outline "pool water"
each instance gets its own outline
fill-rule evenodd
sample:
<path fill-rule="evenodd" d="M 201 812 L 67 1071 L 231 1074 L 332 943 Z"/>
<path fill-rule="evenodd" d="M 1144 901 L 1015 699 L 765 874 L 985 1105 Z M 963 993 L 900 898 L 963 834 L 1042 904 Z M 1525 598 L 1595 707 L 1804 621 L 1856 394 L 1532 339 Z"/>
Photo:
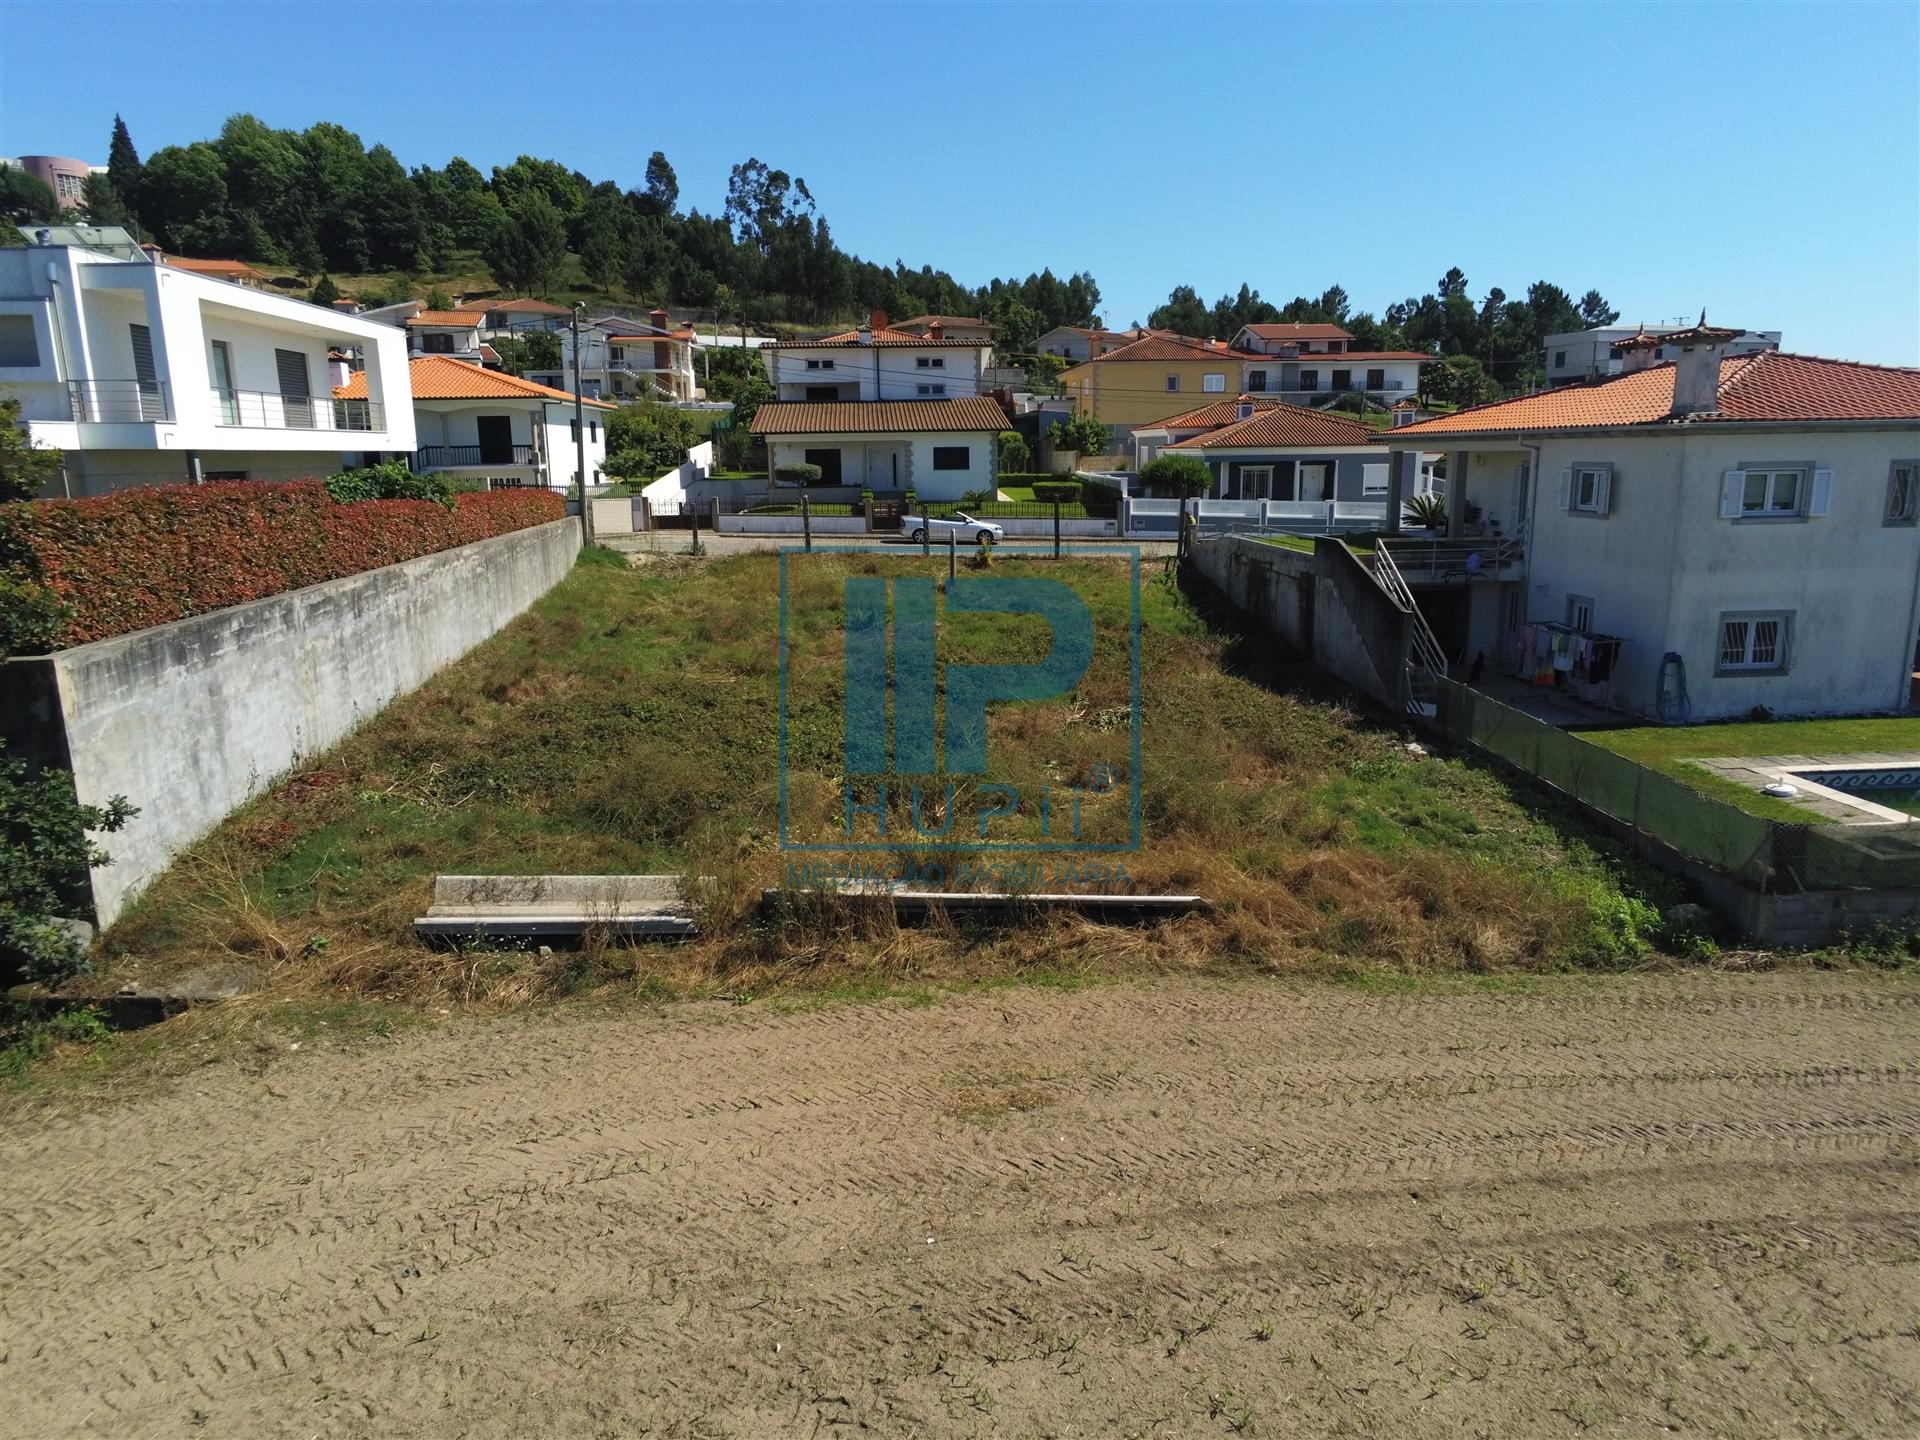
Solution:
<path fill-rule="evenodd" d="M 1910 815 L 1920 816 L 1920 768 L 1899 766 L 1895 767 L 1834 770 L 1806 770 L 1797 772 L 1795 777 L 1826 787 L 1849 797 L 1869 802 Z"/>

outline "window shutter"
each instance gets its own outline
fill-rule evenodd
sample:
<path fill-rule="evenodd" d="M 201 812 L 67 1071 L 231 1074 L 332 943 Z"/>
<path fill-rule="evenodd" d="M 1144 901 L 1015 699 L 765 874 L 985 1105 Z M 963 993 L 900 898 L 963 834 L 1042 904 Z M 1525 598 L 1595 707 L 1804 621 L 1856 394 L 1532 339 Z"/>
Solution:
<path fill-rule="evenodd" d="M 1809 498 L 1808 515 L 1815 517 L 1825 516 L 1829 513 L 1833 472 L 1829 469 L 1817 469 L 1813 472 L 1811 493 Z"/>
<path fill-rule="evenodd" d="M 1571 468 L 1564 468 L 1560 475 L 1560 508 L 1564 511 L 1570 511 L 1573 503 L 1572 487 L 1573 483 L 1573 472 Z"/>
<path fill-rule="evenodd" d="M 1741 517 L 1744 492 L 1744 471 L 1731 470 L 1723 473 L 1719 513 L 1722 518 L 1737 518 Z"/>
<path fill-rule="evenodd" d="M 1596 499 L 1596 507 L 1599 514 L 1608 516 L 1611 512 L 1611 490 L 1613 475 L 1611 468 L 1603 470 L 1600 474 Z"/>

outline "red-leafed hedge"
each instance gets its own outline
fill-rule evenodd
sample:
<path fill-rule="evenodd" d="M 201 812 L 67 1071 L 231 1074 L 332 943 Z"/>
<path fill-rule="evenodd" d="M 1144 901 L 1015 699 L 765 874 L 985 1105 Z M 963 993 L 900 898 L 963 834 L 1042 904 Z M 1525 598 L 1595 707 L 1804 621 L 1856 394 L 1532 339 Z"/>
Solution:
<path fill-rule="evenodd" d="M 42 586 L 65 611 L 53 642 L 59 648 L 119 635 L 560 519 L 565 509 L 559 494 L 541 489 L 459 493 L 452 508 L 427 500 L 380 500 L 335 504 L 319 481 L 285 484 L 217 483 L 131 489 L 101 498 L 23 502 L 0 507 L 0 555 L 11 556 L 14 574 Z"/>

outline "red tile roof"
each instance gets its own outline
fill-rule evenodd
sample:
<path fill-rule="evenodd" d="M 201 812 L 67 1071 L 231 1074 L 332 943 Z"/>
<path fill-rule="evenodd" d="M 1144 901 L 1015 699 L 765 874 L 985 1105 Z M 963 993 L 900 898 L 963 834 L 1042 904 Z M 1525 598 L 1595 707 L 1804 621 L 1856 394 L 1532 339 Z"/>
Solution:
<path fill-rule="evenodd" d="M 1351 333 L 1336 325 L 1320 323 L 1288 323 L 1249 324 L 1242 328 L 1264 340 L 1275 341 L 1293 341 L 1351 339 Z"/>
<path fill-rule="evenodd" d="M 472 328 L 478 325 L 482 318 L 479 313 L 455 310 L 451 311 L 422 310 L 407 320 L 408 325 Z"/>
<path fill-rule="evenodd" d="M 813 339 L 776 341 L 766 348 L 791 349 L 868 345 L 929 347 L 942 346 L 981 348 L 984 342 L 978 340 L 945 338 L 938 340 L 889 327 L 871 331 L 871 341 L 863 341 L 858 330 Z"/>
<path fill-rule="evenodd" d="M 447 356 L 435 355 L 415 358 L 409 364 L 410 391 L 415 400 L 516 399 L 532 398 L 573 402 L 573 394 Z M 365 399 L 368 395 L 366 372 L 355 373 L 345 385 L 334 388 L 335 399 Z M 600 410 L 615 410 L 618 406 L 593 399 L 583 399 L 584 406 Z"/>
<path fill-rule="evenodd" d="M 756 411 L 749 430 L 752 435 L 869 434 L 912 432 L 997 432 L 1008 427 L 1006 412 L 994 401 L 985 397 L 968 397 L 945 400 L 853 402 L 767 402 Z"/>
<path fill-rule="evenodd" d="M 264 273 L 243 262 L 226 259 L 197 259 L 161 254 L 165 264 L 170 267 L 213 277 L 230 279 L 243 278 L 267 282 L 268 278 Z"/>
<path fill-rule="evenodd" d="M 1253 403 L 1257 412 L 1282 403 L 1274 399 L 1243 393 L 1236 398 L 1214 402 L 1144 425 L 1134 427 L 1135 431 L 1170 431 L 1185 430 L 1206 431 L 1239 421 L 1239 406 L 1244 403 Z"/>
<path fill-rule="evenodd" d="M 1181 336 L 1155 333 L 1100 356 L 1099 363 L 1103 365 L 1141 361 L 1152 362 L 1210 360 L 1230 360 L 1273 361 L 1275 357 L 1235 349 L 1220 341 L 1208 342 Z M 1086 367 L 1090 362 L 1081 362 L 1066 373 Z"/>
<path fill-rule="evenodd" d="M 1720 361 L 1719 409 L 1686 417 L 1671 417 L 1675 364 L 1666 363 L 1626 375 L 1479 406 L 1382 433 L 1392 439 L 1461 434 L 1489 434 L 1676 424 L 1817 421 L 1920 421 L 1920 369 L 1889 367 L 1770 351 Z"/>
<path fill-rule="evenodd" d="M 659 341 L 674 341 L 685 342 L 695 339 L 692 329 L 682 329 L 658 334 L 630 335 L 610 334 L 606 336 L 609 345 L 634 345 L 649 344 Z"/>
<path fill-rule="evenodd" d="M 1376 432 L 1365 423 L 1332 413 L 1278 403 L 1246 419 L 1171 446 L 1167 449 L 1207 450 L 1237 448 L 1281 448 L 1358 447 L 1368 444 Z"/>
<path fill-rule="evenodd" d="M 1313 368 L 1329 368 L 1342 366 L 1355 361 L 1409 361 L 1430 362 L 1440 358 L 1430 353 L 1414 351 L 1344 351 L 1340 352 L 1302 352 L 1298 357 L 1265 355 L 1254 357 L 1272 362 L 1284 359 L 1286 363 L 1314 363 Z"/>
<path fill-rule="evenodd" d="M 918 325 L 923 326 L 938 323 L 944 326 L 960 325 L 981 328 L 990 328 L 990 322 L 982 318 L 947 315 L 925 314 L 897 322 L 892 328 L 899 329 L 909 326 Z"/>

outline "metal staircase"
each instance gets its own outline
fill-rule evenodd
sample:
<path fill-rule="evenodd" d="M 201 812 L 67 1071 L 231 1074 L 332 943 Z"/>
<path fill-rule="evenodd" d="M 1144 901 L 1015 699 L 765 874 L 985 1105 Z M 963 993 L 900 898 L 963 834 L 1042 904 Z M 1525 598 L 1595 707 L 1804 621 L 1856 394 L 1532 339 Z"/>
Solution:
<path fill-rule="evenodd" d="M 1439 687 L 1435 681 L 1446 678 L 1449 666 L 1444 653 L 1386 545 L 1379 545 L 1374 552 L 1374 574 L 1388 594 L 1407 610 L 1411 619 L 1411 642 L 1407 665 L 1406 708 L 1409 714 L 1430 717 L 1436 713 Z"/>

